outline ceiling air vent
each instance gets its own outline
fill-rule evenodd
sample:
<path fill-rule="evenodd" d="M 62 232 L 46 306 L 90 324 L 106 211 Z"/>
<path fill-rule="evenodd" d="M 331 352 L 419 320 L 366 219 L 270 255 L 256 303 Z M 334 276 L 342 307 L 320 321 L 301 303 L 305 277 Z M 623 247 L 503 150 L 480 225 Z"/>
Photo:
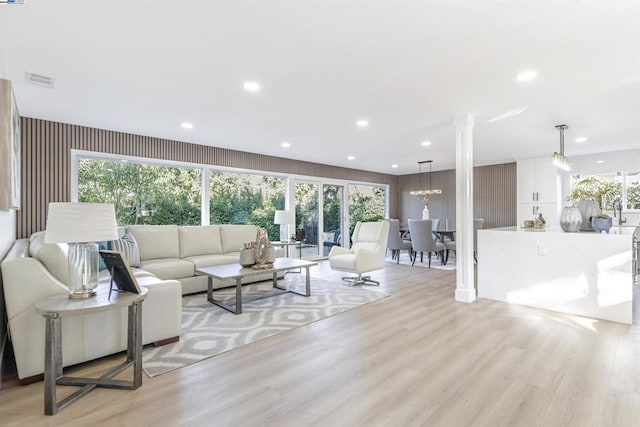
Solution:
<path fill-rule="evenodd" d="M 55 79 L 50 77 L 34 73 L 25 72 L 25 79 L 27 83 L 35 85 L 49 88 L 53 88 Z"/>

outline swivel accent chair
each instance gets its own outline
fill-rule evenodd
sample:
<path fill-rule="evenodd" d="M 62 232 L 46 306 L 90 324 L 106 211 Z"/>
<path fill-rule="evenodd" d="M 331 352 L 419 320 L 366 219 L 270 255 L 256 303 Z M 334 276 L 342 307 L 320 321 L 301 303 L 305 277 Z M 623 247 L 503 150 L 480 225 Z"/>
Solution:
<path fill-rule="evenodd" d="M 383 269 L 385 265 L 385 253 L 387 248 L 387 244 L 389 229 L 389 222 L 385 221 L 377 222 L 359 222 L 357 223 L 352 236 L 352 247 L 349 249 L 337 246 L 332 247 L 328 257 L 331 269 L 356 274 L 358 275 L 341 278 L 351 286 L 365 284 L 379 285 L 380 283 L 362 274 L 373 271 Z"/>

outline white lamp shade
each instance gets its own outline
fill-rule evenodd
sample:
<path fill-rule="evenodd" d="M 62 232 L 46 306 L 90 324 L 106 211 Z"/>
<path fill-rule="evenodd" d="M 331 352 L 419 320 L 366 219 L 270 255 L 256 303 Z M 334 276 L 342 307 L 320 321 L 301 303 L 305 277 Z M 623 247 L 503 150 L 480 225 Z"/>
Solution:
<path fill-rule="evenodd" d="M 294 222 L 294 216 L 292 211 L 284 210 L 276 210 L 274 216 L 274 224 L 280 225 L 284 225 L 293 224 Z"/>
<path fill-rule="evenodd" d="M 49 203 L 45 239 L 45 243 L 69 243 L 92 242 L 114 240 L 118 238 L 115 210 L 113 204 L 93 203 Z"/>

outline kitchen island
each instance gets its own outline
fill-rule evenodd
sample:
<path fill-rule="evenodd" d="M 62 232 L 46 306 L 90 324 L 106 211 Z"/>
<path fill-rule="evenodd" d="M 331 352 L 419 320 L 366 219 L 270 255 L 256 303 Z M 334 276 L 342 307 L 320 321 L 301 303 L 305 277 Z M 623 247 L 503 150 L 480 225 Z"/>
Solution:
<path fill-rule="evenodd" d="M 632 288 L 631 257 L 632 235 L 636 227 L 613 227 L 609 234 L 598 234 L 593 232 L 565 233 L 559 228 L 542 231 L 517 227 L 478 230 L 478 297 L 518 304 L 624 323 L 632 324 Z"/>

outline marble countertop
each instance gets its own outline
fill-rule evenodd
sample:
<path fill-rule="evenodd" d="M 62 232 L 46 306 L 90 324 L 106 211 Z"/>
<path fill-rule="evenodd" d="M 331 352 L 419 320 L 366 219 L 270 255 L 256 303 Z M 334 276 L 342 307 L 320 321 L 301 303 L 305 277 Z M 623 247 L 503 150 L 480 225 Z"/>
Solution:
<path fill-rule="evenodd" d="M 603 236 L 612 235 L 627 235 L 631 236 L 634 232 L 637 226 L 614 226 L 610 229 L 609 234 L 604 233 L 600 234 L 593 232 L 567 233 L 563 231 L 560 227 L 552 227 L 540 229 L 511 226 L 512 227 L 506 227 L 478 230 L 479 231 L 495 231 L 506 232 L 529 233 L 551 233 L 577 235 L 575 234 L 584 235 L 599 235 Z"/>

